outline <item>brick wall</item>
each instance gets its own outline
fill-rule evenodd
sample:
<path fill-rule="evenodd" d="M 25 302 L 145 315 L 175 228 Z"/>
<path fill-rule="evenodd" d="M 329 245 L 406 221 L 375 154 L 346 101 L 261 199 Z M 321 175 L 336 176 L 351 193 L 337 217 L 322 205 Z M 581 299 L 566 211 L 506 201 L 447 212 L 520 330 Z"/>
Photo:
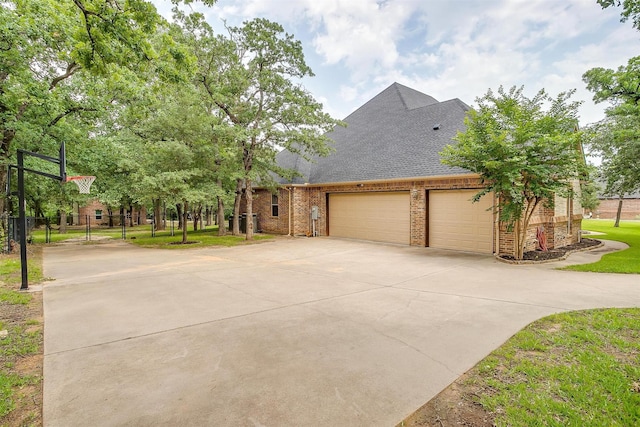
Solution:
<path fill-rule="evenodd" d="M 88 201 L 84 206 L 79 207 L 78 212 L 78 225 L 86 225 L 88 217 L 91 225 L 108 225 L 109 221 L 109 213 L 106 207 L 96 199 Z M 134 225 L 141 224 L 147 224 L 146 214 L 148 214 L 145 207 L 138 209 L 134 208 L 133 213 Z M 120 225 L 120 215 L 118 210 L 113 213 L 114 217 L 114 225 Z M 96 211 L 101 211 L 101 218 L 97 216 Z M 129 212 L 125 211 L 128 216 Z"/>
<path fill-rule="evenodd" d="M 618 207 L 619 199 L 606 199 L 600 201 L 600 205 L 596 209 L 593 216 L 594 218 L 607 219 L 615 219 L 616 217 Z M 623 203 L 621 215 L 621 219 L 633 220 L 634 219 L 640 219 L 640 199 L 623 199 Z"/>
<path fill-rule="evenodd" d="M 253 211 L 258 214 L 258 231 L 268 230 L 269 233 L 282 234 L 289 234 L 289 190 L 282 188 L 277 190 L 278 202 L 278 216 L 272 216 L 272 193 L 262 190 L 258 192 L 254 193 Z M 246 204 L 243 199 L 240 210 L 244 213 Z"/>
<path fill-rule="evenodd" d="M 316 231 L 319 236 L 327 235 L 327 194 L 335 193 L 408 191 L 410 195 L 410 245 L 415 246 L 426 246 L 428 239 L 428 217 L 427 190 L 480 189 L 482 184 L 478 178 L 465 177 L 460 178 L 413 180 L 391 182 L 317 186 L 296 186 L 291 189 L 293 212 L 293 235 L 311 235 L 313 226 L 310 215 L 312 206 L 318 206 L 320 218 L 316 223 Z M 579 238 L 580 216 L 574 218 L 570 236 L 566 232 L 567 217 L 554 217 L 555 210 L 540 206 L 533 218 L 527 232 L 526 250 L 536 250 L 536 231 L 538 226 L 544 226 L 548 245 L 551 248 L 571 243 Z M 288 189 L 279 189 L 280 214 L 277 220 L 271 217 L 271 194 L 268 190 L 257 189 L 254 195 L 254 212 L 258 214 L 259 228 L 265 232 L 279 234 L 288 234 Z M 506 230 L 503 224 L 499 226 L 499 237 L 496 247 L 502 254 L 513 254 L 514 235 Z"/>

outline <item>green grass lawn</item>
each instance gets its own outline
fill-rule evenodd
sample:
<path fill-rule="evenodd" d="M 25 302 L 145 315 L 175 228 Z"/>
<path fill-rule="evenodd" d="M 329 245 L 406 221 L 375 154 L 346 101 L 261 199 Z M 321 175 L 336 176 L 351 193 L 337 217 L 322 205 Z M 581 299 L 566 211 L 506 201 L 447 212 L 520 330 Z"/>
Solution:
<path fill-rule="evenodd" d="M 640 221 L 621 221 L 619 227 L 613 227 L 614 221 L 610 220 L 586 219 L 582 221 L 582 228 L 586 230 L 604 233 L 604 235 L 596 235 L 592 237 L 599 240 L 606 239 L 624 242 L 630 245 L 628 249 L 604 255 L 600 261 L 594 263 L 565 267 L 566 270 L 597 272 L 620 273 L 640 273 Z"/>
<path fill-rule="evenodd" d="M 0 339 L 0 426 L 19 425 L 40 425 L 41 391 L 41 363 L 20 364 L 27 358 L 42 354 L 43 335 L 41 322 L 31 317 L 41 315 L 41 299 L 34 299 L 32 294 L 18 291 L 21 279 L 20 259 L 18 254 L 0 255 L 0 330 L 6 331 L 6 336 Z M 32 283 L 42 281 L 42 266 L 41 248 L 30 249 L 29 260 L 29 278 Z M 17 418 L 11 414 L 17 410 L 21 416 Z"/>
<path fill-rule="evenodd" d="M 126 227 L 125 236 L 127 241 L 139 246 L 173 249 L 216 246 L 233 246 L 247 243 L 245 236 L 218 236 L 218 226 L 206 227 L 202 230 L 194 231 L 189 228 L 187 239 L 190 244 L 180 244 L 182 240 L 182 231 L 174 227 L 173 236 L 170 229 L 162 231 L 158 231 L 152 236 L 150 225 L 142 226 Z M 54 230 L 51 236 L 51 243 L 59 242 L 70 239 L 83 239 L 87 236 L 85 228 L 68 228 L 67 233 L 61 234 Z M 113 228 L 92 228 L 91 233 L 92 238 L 99 236 L 108 236 L 114 239 L 122 239 L 122 228 L 118 226 Z M 43 228 L 32 233 L 34 243 L 45 243 L 45 232 Z M 260 241 L 273 238 L 270 234 L 254 234 L 254 241 Z"/>
<path fill-rule="evenodd" d="M 503 426 L 640 426 L 640 308 L 591 310 L 565 313 L 549 316 L 527 326 L 475 367 L 468 380 L 478 392 L 474 400 L 495 415 L 495 425 Z"/>

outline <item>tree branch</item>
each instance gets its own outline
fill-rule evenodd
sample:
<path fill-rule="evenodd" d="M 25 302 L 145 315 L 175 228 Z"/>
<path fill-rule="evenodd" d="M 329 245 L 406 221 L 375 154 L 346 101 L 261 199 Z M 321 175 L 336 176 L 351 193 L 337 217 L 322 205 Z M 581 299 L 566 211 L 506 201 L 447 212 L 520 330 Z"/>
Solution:
<path fill-rule="evenodd" d="M 58 123 L 60 120 L 69 115 L 80 111 L 98 111 L 94 108 L 90 108 L 86 107 L 77 106 L 69 109 L 60 114 L 47 124 L 46 129 L 50 128 Z"/>
<path fill-rule="evenodd" d="M 60 82 L 68 78 L 74 74 L 74 73 L 80 69 L 80 66 L 74 61 L 72 61 L 72 62 L 68 64 L 65 74 L 56 77 L 52 80 L 50 85 L 49 88 L 50 91 L 54 89 Z"/>

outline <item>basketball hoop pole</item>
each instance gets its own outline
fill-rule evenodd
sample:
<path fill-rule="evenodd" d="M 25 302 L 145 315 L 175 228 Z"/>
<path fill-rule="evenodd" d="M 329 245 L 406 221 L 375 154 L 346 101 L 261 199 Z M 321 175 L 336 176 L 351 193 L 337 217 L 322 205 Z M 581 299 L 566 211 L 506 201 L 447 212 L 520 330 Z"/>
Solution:
<path fill-rule="evenodd" d="M 63 142 L 60 148 L 60 153 L 58 158 L 48 156 L 19 149 L 17 151 L 18 188 L 19 210 L 19 238 L 21 261 L 21 290 L 28 290 L 27 250 L 27 240 L 26 236 L 27 232 L 26 207 L 25 199 L 24 176 L 25 171 L 34 173 L 57 180 L 62 181 L 66 179 L 65 144 Z M 24 155 L 36 157 L 60 165 L 60 175 L 55 175 L 44 172 L 31 169 L 24 167 Z"/>

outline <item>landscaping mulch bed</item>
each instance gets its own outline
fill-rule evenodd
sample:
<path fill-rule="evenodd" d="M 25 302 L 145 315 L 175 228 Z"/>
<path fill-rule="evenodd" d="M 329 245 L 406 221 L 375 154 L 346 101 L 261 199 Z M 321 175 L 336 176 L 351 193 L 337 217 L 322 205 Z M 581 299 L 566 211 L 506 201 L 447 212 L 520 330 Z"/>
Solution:
<path fill-rule="evenodd" d="M 586 238 L 582 238 L 580 242 L 559 248 L 551 249 L 547 251 L 542 251 L 538 250 L 526 252 L 523 255 L 523 260 L 530 261 L 548 261 L 562 258 L 566 253 L 579 250 L 583 250 L 600 245 L 602 243 L 598 240 Z M 514 261 L 515 257 L 508 255 L 501 255 L 500 258 L 509 261 Z"/>

